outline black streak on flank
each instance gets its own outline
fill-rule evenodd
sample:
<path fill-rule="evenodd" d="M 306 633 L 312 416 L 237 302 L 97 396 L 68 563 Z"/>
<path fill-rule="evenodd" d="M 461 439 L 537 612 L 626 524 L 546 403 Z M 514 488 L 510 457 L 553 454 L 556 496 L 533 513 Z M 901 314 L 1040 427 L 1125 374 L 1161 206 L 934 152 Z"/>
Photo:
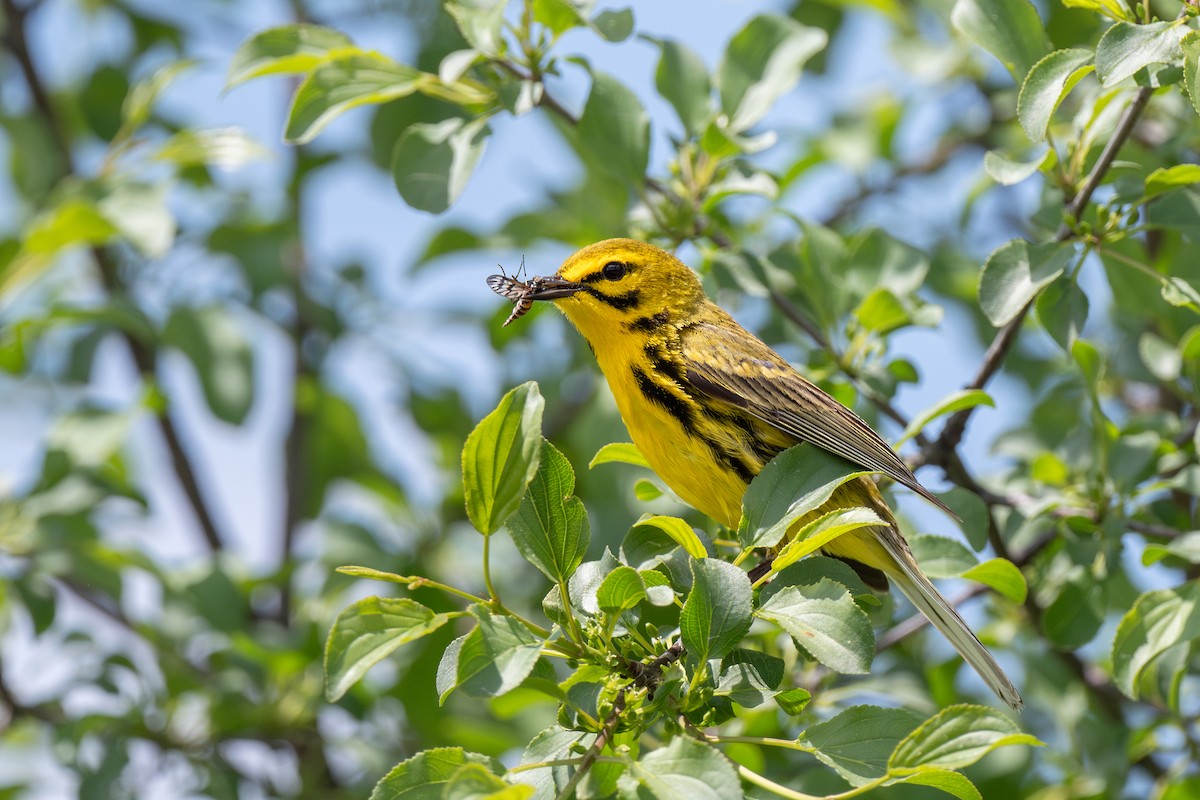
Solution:
<path fill-rule="evenodd" d="M 632 321 L 625 324 L 626 328 L 631 331 L 648 332 L 653 332 L 666 324 L 669 319 L 669 314 L 665 311 L 653 315 L 640 317 Z"/>
<path fill-rule="evenodd" d="M 640 302 L 640 292 L 636 289 L 619 295 L 611 296 L 604 293 L 589 285 L 583 285 L 583 291 L 597 300 L 618 310 L 626 311 L 637 307 Z"/>
<path fill-rule="evenodd" d="M 703 403 L 692 404 L 652 378 L 639 367 L 635 366 L 632 370 L 635 381 L 643 395 L 651 402 L 663 408 L 677 420 L 688 435 L 698 439 L 704 443 L 717 461 L 733 471 L 747 484 L 755 477 L 756 471 L 739 454 L 731 453 L 717 442 L 703 435 L 696 425 L 695 406 L 709 416 L 709 411 Z M 678 366 L 661 359 L 652 359 L 653 370 L 669 379 L 673 379 L 679 370 Z M 685 390 L 675 382 L 680 391 Z"/>
<path fill-rule="evenodd" d="M 666 350 L 660 343 L 652 341 L 645 345 L 643 351 L 649 362 L 654 372 L 662 375 L 672 381 L 683 390 L 686 385 L 685 373 L 681 365 L 672 360 L 668 355 Z"/>
<path fill-rule="evenodd" d="M 696 436 L 697 434 L 693 409 L 686 400 L 679 397 L 669 389 L 655 381 L 643 370 L 637 366 L 633 366 L 632 371 L 635 382 L 645 398 L 665 410 L 678 421 L 688 435 Z"/>

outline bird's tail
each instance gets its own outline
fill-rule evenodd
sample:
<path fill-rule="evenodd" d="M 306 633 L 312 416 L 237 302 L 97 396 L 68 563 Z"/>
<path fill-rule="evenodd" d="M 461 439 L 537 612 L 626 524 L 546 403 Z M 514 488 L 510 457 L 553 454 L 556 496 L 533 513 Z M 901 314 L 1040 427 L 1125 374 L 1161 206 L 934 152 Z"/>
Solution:
<path fill-rule="evenodd" d="M 884 570 L 892 581 L 914 605 L 950 642 L 1002 701 L 1015 710 L 1022 709 L 1023 701 L 1017 689 L 989 651 L 973 633 L 962 618 L 921 571 L 907 546 L 892 529 L 887 529 L 886 535 L 882 529 L 876 532 L 876 537 L 893 558 Z"/>

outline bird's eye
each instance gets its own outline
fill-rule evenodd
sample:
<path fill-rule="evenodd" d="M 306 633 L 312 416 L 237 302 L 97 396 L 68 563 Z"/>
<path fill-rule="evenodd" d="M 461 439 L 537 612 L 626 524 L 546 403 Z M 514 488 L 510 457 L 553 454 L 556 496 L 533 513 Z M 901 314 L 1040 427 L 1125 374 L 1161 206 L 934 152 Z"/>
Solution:
<path fill-rule="evenodd" d="M 616 261 L 605 264 L 602 270 L 602 274 L 604 278 L 611 281 L 615 281 L 619 280 L 625 276 L 627 272 L 627 265 Z"/>

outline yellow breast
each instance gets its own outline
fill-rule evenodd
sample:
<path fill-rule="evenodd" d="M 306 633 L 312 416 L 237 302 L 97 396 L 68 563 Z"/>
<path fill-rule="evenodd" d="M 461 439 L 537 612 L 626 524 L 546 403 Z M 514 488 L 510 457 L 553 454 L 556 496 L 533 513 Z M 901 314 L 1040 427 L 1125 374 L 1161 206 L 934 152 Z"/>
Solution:
<path fill-rule="evenodd" d="M 744 426 L 753 423 L 735 418 L 739 411 L 722 403 L 694 395 L 680 380 L 670 359 L 669 348 L 664 345 L 656 349 L 646 341 L 631 337 L 596 349 L 599 365 L 609 384 L 630 436 L 658 476 L 685 502 L 728 527 L 736 527 L 741 517 L 741 501 L 748 482 L 765 464 L 762 452 L 754 452 L 743 438 Z M 775 452 L 793 443 L 776 431 L 772 437 Z"/>

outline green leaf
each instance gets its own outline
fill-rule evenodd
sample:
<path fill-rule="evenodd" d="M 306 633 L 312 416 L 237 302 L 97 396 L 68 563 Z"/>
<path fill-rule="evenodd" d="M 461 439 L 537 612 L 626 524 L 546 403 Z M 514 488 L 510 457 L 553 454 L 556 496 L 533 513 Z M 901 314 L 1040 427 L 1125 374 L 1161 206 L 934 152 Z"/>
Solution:
<path fill-rule="evenodd" d="M 454 118 L 435 123 L 417 123 L 409 126 L 397 141 L 393 152 L 392 171 L 397 190 L 411 207 L 431 213 L 442 213 L 459 198 L 482 157 L 491 133 L 485 117 L 470 121 Z"/>
<path fill-rule="evenodd" d="M 193 365 L 209 408 L 218 419 L 234 425 L 244 422 L 253 404 L 254 386 L 254 358 L 251 346 L 227 310 L 218 306 L 196 308 L 186 307 L 174 308 L 161 334 L 162 345 L 179 349 Z"/>
<path fill-rule="evenodd" d="M 749 708 L 761 705 L 773 696 L 784 678 L 785 666 L 783 659 L 754 650 L 736 648 L 722 659 L 715 696 L 724 696 L 741 706 Z"/>
<path fill-rule="evenodd" d="M 607 575 L 616 570 L 620 564 L 610 551 L 606 548 L 600 560 L 585 562 L 577 569 L 568 582 L 569 601 L 579 614 L 594 616 L 600 613 L 597 595 L 599 588 Z M 548 598 L 557 592 L 556 586 L 547 597 Z"/>
<path fill-rule="evenodd" d="M 1026 0 L 957 0 L 950 17 L 955 28 L 996 57 L 1009 71 L 1018 84 L 1022 82 L 1033 66 L 1051 50 L 1042 22 L 1032 4 Z"/>
<path fill-rule="evenodd" d="M 1161 297 L 1169 304 L 1176 307 L 1185 307 L 1200 314 L 1200 292 L 1184 279 L 1177 276 L 1166 276 L 1161 288 Z"/>
<path fill-rule="evenodd" d="M 597 590 L 597 604 L 601 610 L 611 614 L 618 614 L 634 607 L 647 597 L 646 588 L 638 571 L 626 565 L 621 565 L 605 577 Z"/>
<path fill-rule="evenodd" d="M 1148 199 L 1180 187 L 1200 183 L 1200 165 L 1194 164 L 1181 164 L 1166 168 L 1155 169 L 1145 180 L 1145 197 Z"/>
<path fill-rule="evenodd" d="M 1142 556 L 1142 564 L 1147 565 L 1154 564 L 1168 557 L 1174 557 L 1192 564 L 1200 564 L 1200 530 L 1184 533 L 1164 544 L 1152 543 L 1147 544 Z"/>
<path fill-rule="evenodd" d="M 634 26 L 634 17 L 631 7 L 622 9 L 606 10 L 596 15 L 590 22 L 590 26 L 608 42 L 617 43 L 624 41 L 632 34 Z"/>
<path fill-rule="evenodd" d="M 538 470 L 542 452 L 541 424 L 544 402 L 536 383 L 530 381 L 508 392 L 500 401 L 495 410 L 485 417 L 467 438 L 462 454 L 464 491 L 468 516 L 477 530 L 486 535 L 492 534 L 516 511 L 529 484 Z"/>
<path fill-rule="evenodd" d="M 1176 22 L 1162 22 L 1143 24 L 1122 21 L 1116 23 L 1105 32 L 1098 43 L 1095 58 L 1096 72 L 1102 86 L 1109 87 L 1129 77 L 1143 68 L 1155 63 L 1174 63 L 1182 57 L 1181 39 L 1186 29 Z"/>
<path fill-rule="evenodd" d="M 801 444 L 784 451 L 770 461 L 751 482 L 743 498 L 743 513 L 738 529 L 738 541 L 746 547 L 773 547 L 781 540 L 792 523 L 824 504 L 838 487 L 856 477 L 871 474 L 858 468 L 837 456 L 810 445 Z"/>
<path fill-rule="evenodd" d="M 435 680 L 435 688 L 437 692 L 439 705 L 443 704 L 450 693 L 458 684 L 458 667 L 460 652 L 468 635 L 464 635 L 451 641 L 444 651 L 438 665 Z"/>
<path fill-rule="evenodd" d="M 823 579 L 814 585 L 783 587 L 770 596 L 755 613 L 760 617 L 777 624 L 793 637 L 797 644 L 819 661 L 834 670 L 846 674 L 864 674 L 868 672 L 875 652 L 875 642 L 870 619 L 855 602 L 845 587 L 829 579 Z"/>
<path fill-rule="evenodd" d="M 612 177 L 629 184 L 640 185 L 644 178 L 649 155 L 650 129 L 649 118 L 636 95 L 618 80 L 605 73 L 596 71 L 593 75 L 593 84 L 579 122 L 578 133 L 585 160 Z"/>
<path fill-rule="evenodd" d="M 832 580 L 842 585 L 856 598 L 874 598 L 873 593 L 848 563 L 832 557 L 821 555 L 814 555 L 778 571 L 771 581 L 760 588 L 759 595 L 759 605 L 765 604 L 770 597 L 787 586 L 798 586 L 815 585 L 823 579 Z"/>
<path fill-rule="evenodd" d="M 712 113 L 711 81 L 703 59 L 691 49 L 682 43 L 670 40 L 652 40 L 662 50 L 655 75 L 656 89 L 673 107 L 689 136 L 700 136 Z"/>
<path fill-rule="evenodd" d="M 737 800 L 744 797 L 739 777 L 730 762 L 716 749 L 687 736 L 678 735 L 665 747 L 650 752 L 640 760 L 629 763 L 628 769 L 619 781 L 623 797 L 636 797 L 643 800 Z"/>
<path fill-rule="evenodd" d="M 659 484 L 649 479 L 642 478 L 636 481 L 634 487 L 634 494 L 637 499 L 642 502 L 649 502 L 655 500 L 664 495 L 664 490 Z"/>
<path fill-rule="evenodd" d="M 1085 9 L 1108 17 L 1114 20 L 1131 22 L 1135 21 L 1129 10 L 1121 0 L 1063 0 L 1063 5 L 1069 8 L 1076 8 Z"/>
<path fill-rule="evenodd" d="M 107 195 L 98 202 L 98 209 L 136 249 L 149 258 L 159 258 L 169 251 L 175 239 L 176 227 L 175 219 L 168 206 L 167 195 L 170 186 L 166 183 L 150 184 L 137 181 L 122 181 L 111 188 Z"/>
<path fill-rule="evenodd" d="M 1012 720 L 998 711 L 986 707 L 963 704 L 949 707 L 927 720 L 897 745 L 889 760 L 889 772 L 900 775 L 926 767 L 932 767 L 955 770 L 970 766 L 996 748 L 1015 744 L 1041 745 L 1037 738 L 1022 732 Z"/>
<path fill-rule="evenodd" d="M 650 465 L 637 447 L 633 443 L 618 442 L 604 445 L 595 455 L 589 464 L 589 470 L 600 464 L 611 463 L 625 463 L 650 469 Z"/>
<path fill-rule="evenodd" d="M 914 556 L 924 572 L 931 578 L 957 577 L 966 571 L 978 565 L 978 560 L 968 548 L 956 540 L 943 536 L 928 534 L 920 534 L 909 539 L 909 543 Z"/>
<path fill-rule="evenodd" d="M 593 742 L 596 735 L 577 731 L 566 730 L 557 725 L 539 732 L 525 748 L 520 760 L 521 766 L 568 759 L 576 755 L 575 747 L 586 749 Z M 534 787 L 537 797 L 552 800 L 569 782 L 575 767 L 568 765 L 523 770 L 511 775 L 510 779 Z"/>
<path fill-rule="evenodd" d="M 438 629 L 448 621 L 448 615 L 436 613 L 422 604 L 407 598 L 383 598 L 371 596 L 353 603 L 338 615 L 329 633 L 324 652 L 325 697 L 330 702 L 335 702 L 374 665 L 403 645 L 416 640 Z"/>
<path fill-rule="evenodd" d="M 734 133 L 743 133 L 764 117 L 779 98 L 791 90 L 799 80 L 804 64 L 825 47 L 829 37 L 822 29 L 806 27 L 788 17 L 764 14 L 753 17 L 729 42 L 717 71 L 716 80 L 723 109 L 729 118 L 729 129 Z"/>
<path fill-rule="evenodd" d="M 801 741 L 816 749 L 815 756 L 836 771 L 854 787 L 862 786 L 886 775 L 889 757 L 900 742 L 921 724 L 922 718 L 910 710 L 861 705 L 850 707 L 828 720 L 811 725 L 804 732 Z"/>
<path fill-rule="evenodd" d="M 669 606 L 674 603 L 675 595 L 674 591 L 670 584 L 670 579 L 663 573 L 653 569 L 641 569 L 639 575 L 645 588 L 647 598 L 651 605 L 662 607 Z"/>
<path fill-rule="evenodd" d="M 306 24 L 297 24 L 267 29 L 256 34 L 241 45 L 231 60 L 226 82 L 226 89 L 231 88 L 252 78 L 272 74 L 297 74 L 309 72 L 321 63 L 329 52 L 338 48 L 351 47 L 353 43 L 345 34 L 329 28 Z"/>
<path fill-rule="evenodd" d="M 1039 321 L 1053 340 L 1067 353 L 1080 335 L 1087 320 L 1090 306 L 1087 296 L 1073 279 L 1063 276 L 1045 286 L 1037 298 L 1035 308 Z"/>
<path fill-rule="evenodd" d="M 801 688 L 794 688 L 775 695 L 774 699 L 782 711 L 791 716 L 796 716 L 802 713 L 807 706 L 811 698 L 811 694 L 808 690 Z"/>
<path fill-rule="evenodd" d="M 989 522 L 989 512 L 987 506 L 978 495 L 960 487 L 954 487 L 947 492 L 939 494 L 939 498 L 948 505 L 961 520 L 959 526 L 971 547 L 978 551 L 987 544 L 987 533 Z"/>
<path fill-rule="evenodd" d="M 1000 327 L 1012 320 L 1035 297 L 1039 290 L 1061 275 L 1074 256 L 1074 247 L 1069 244 L 1032 244 L 1023 239 L 1014 239 L 997 248 L 989 257 L 984 265 L 980 278 L 979 293 L 981 309 L 994 326 Z"/>
<path fill-rule="evenodd" d="M 1146 331 L 1138 338 L 1138 353 L 1143 363 L 1151 374 L 1162 383 L 1169 383 L 1175 381 L 1180 377 L 1183 366 L 1183 357 L 1178 347 L 1152 332 Z"/>
<path fill-rule="evenodd" d="M 959 390 L 945 397 L 937 403 L 915 416 L 894 444 L 895 448 L 904 442 L 920 433 L 928 424 L 939 417 L 959 411 L 984 405 L 994 407 L 994 402 L 991 397 L 986 391 L 975 389 L 973 390 Z"/>
<path fill-rule="evenodd" d="M 829 278 L 840 281 L 855 297 L 863 297 L 878 287 L 885 287 L 901 298 L 909 296 L 922 287 L 929 270 L 929 259 L 923 252 L 877 228 L 872 228 L 854 237 L 848 263 L 841 271 L 836 268 L 837 254 L 828 252 L 828 242 L 813 241 L 813 245 L 827 251 L 823 257 L 834 256 L 834 263 L 825 268 L 832 270 Z M 818 232 L 811 227 L 807 230 L 810 236 Z"/>
<path fill-rule="evenodd" d="M 495 57 L 504 53 L 505 45 L 502 35 L 504 20 L 504 14 L 507 4 L 504 0 L 458 0 L 458 2 L 447 2 L 444 7 L 454 20 L 463 36 L 472 48 L 487 56 Z M 539 21 L 544 23 L 544 19 L 539 16 Z"/>
<path fill-rule="evenodd" d="M 159 147 L 154 156 L 157 160 L 166 161 L 179 166 L 210 166 L 229 171 L 236 170 L 248 162 L 268 156 L 270 152 L 240 128 L 229 127 L 208 129 L 185 129 L 173 135 Z"/>
<path fill-rule="evenodd" d="M 132 135 L 147 122 L 162 93 L 182 74 L 197 64 L 192 58 L 171 62 L 134 85 L 126 96 L 122 108 L 122 126 L 114 138 L 114 142 L 126 138 Z"/>
<path fill-rule="evenodd" d="M 1200 583 L 1190 582 L 1179 587 L 1146 592 L 1139 596 L 1133 607 L 1121 620 L 1114 640 L 1112 652 L 1113 673 L 1116 684 L 1127 696 L 1136 699 L 1139 693 L 1138 686 L 1143 673 L 1154 659 L 1176 644 L 1192 641 L 1200 637 Z"/>
<path fill-rule="evenodd" d="M 995 150 L 985 152 L 983 162 L 985 170 L 990 177 L 1000 185 L 1014 185 L 1025 180 L 1038 172 L 1050 169 L 1057 161 L 1056 150 L 1047 148 L 1023 160 L 1013 158 L 1002 152 Z"/>
<path fill-rule="evenodd" d="M 1200 115 L 1200 31 L 1192 30 L 1185 34 L 1181 41 L 1181 49 L 1184 55 L 1184 85 L 1188 96 L 1196 112 Z"/>
<path fill-rule="evenodd" d="M 478 764 L 495 773 L 503 772 L 503 766 L 493 758 L 464 750 L 460 746 L 427 750 L 397 765 L 375 786 L 369 800 L 441 800 L 445 786 L 460 768 L 468 764 Z"/>
<path fill-rule="evenodd" d="M 1104 593 L 1102 585 L 1080 569 L 1080 574 L 1063 584 L 1057 596 L 1046 608 L 1043 618 L 1043 628 L 1048 641 L 1061 648 L 1075 649 L 1091 641 L 1098 632 L 1104 616 Z"/>
<path fill-rule="evenodd" d="M 963 774 L 943 769 L 928 767 L 924 767 L 915 772 L 888 781 L 883 785 L 910 785 L 932 787 L 963 800 L 983 800 L 981 793 L 975 785 Z"/>
<path fill-rule="evenodd" d="M 855 316 L 865 329 L 881 334 L 886 334 L 912 323 L 912 317 L 908 309 L 892 291 L 884 287 L 877 287 L 866 296 L 854 311 Z"/>
<path fill-rule="evenodd" d="M 468 695 L 478 697 L 496 697 L 513 690 L 529 675 L 539 657 L 544 642 L 513 618 L 506 615 L 493 615 L 480 606 L 472 606 L 470 610 L 479 622 L 478 626 L 465 636 L 458 655 L 457 672 L 457 685 Z"/>
<path fill-rule="evenodd" d="M 118 228 L 103 215 L 91 201 L 76 196 L 65 200 L 50 211 L 40 215 L 27 228 L 22 248 L 25 253 L 43 256 L 50 256 L 67 247 L 83 244 L 105 244 L 119 234 Z"/>
<path fill-rule="evenodd" d="M 876 526 L 887 525 L 873 510 L 862 507 L 836 509 L 822 515 L 794 533 L 787 543 L 778 553 L 772 563 L 772 572 L 784 569 L 816 551 L 832 540 L 853 531 Z"/>
<path fill-rule="evenodd" d="M 46 450 L 63 454 L 73 467 L 99 467 L 108 462 L 119 453 L 127 438 L 133 419 L 129 413 L 120 413 L 89 407 L 85 407 L 66 414 L 55 421 L 46 438 Z"/>
<path fill-rule="evenodd" d="M 1071 349 L 1071 357 L 1080 367 L 1089 386 L 1098 387 L 1101 379 L 1104 375 L 1106 368 L 1106 362 L 1104 354 L 1092 343 L 1084 339 L 1077 339 Z"/>
<path fill-rule="evenodd" d="M 961 577 L 989 586 L 1002 594 L 1013 602 L 1019 604 L 1024 603 L 1028 592 L 1028 587 L 1023 574 L 1012 562 L 1002 558 L 993 558 L 968 569 L 961 573 Z"/>
<path fill-rule="evenodd" d="M 1052 116 L 1064 98 L 1081 79 L 1094 70 L 1092 51 L 1085 49 L 1066 49 L 1056 51 L 1039 60 L 1031 69 L 1022 84 L 1017 106 L 1018 117 L 1023 130 L 1033 142 L 1045 141 Z"/>
<path fill-rule="evenodd" d="M 582 562 L 590 541 L 590 523 L 581 499 L 574 496 L 575 475 L 567 459 L 550 442 L 543 442 L 541 462 L 515 514 L 507 520 L 507 525 L 515 545 L 525 559 L 554 582 L 565 582 Z"/>
<path fill-rule="evenodd" d="M 693 584 L 679 616 L 680 633 L 690 663 L 702 665 L 712 658 L 720 658 L 737 646 L 748 631 L 751 623 L 751 588 L 745 572 L 719 559 L 701 558 L 692 561 Z"/>
<path fill-rule="evenodd" d="M 534 787 L 521 784 L 510 784 L 481 764 L 466 764 L 458 769 L 446 784 L 441 795 L 441 800 L 526 800 L 534 794 Z"/>
<path fill-rule="evenodd" d="M 707 550 L 692 527 L 685 521 L 676 517 L 649 515 L 645 515 L 635 523 L 634 528 L 646 526 L 657 528 L 665 533 L 678 544 L 693 558 L 702 559 L 707 556 Z"/>
<path fill-rule="evenodd" d="M 368 104 L 377 104 L 407 96 L 416 91 L 421 81 L 431 77 L 410 66 L 399 64 L 378 53 L 357 51 L 344 54 L 319 64 L 297 88 L 288 114 L 285 137 L 290 143 L 303 144 L 310 141 L 338 116 L 353 108 Z"/>

